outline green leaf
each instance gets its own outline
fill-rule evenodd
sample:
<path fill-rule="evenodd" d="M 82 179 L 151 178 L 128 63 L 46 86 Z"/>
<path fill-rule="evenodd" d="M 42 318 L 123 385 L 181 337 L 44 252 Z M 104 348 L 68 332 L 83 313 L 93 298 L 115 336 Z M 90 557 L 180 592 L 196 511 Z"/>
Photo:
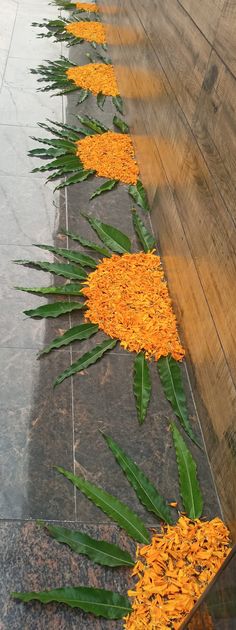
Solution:
<path fill-rule="evenodd" d="M 179 475 L 180 493 L 183 501 L 183 505 L 188 517 L 192 519 L 196 519 L 201 517 L 203 509 L 203 501 L 199 483 L 197 476 L 197 467 L 195 462 L 181 435 L 174 424 L 171 424 L 172 436 L 175 449 Z"/>
<path fill-rule="evenodd" d="M 59 526 L 43 524 L 45 528 L 53 538 L 54 538 L 59 542 L 68 545 L 71 549 L 77 553 L 88 556 L 92 561 L 98 564 L 111 567 L 128 566 L 132 567 L 135 563 L 129 553 L 123 550 L 117 545 L 91 538 L 89 535 L 81 532 L 72 530 Z"/>
<path fill-rule="evenodd" d="M 148 364 L 144 353 L 140 352 L 136 357 L 134 361 L 134 378 L 133 383 L 134 393 L 136 400 L 136 406 L 139 422 L 142 425 L 145 420 L 150 399 L 151 391 L 151 382 Z"/>
<path fill-rule="evenodd" d="M 88 97 L 90 93 L 90 92 L 91 91 L 87 90 L 80 89 L 79 92 L 79 97 L 77 103 L 78 104 L 80 104 L 85 101 Z"/>
<path fill-rule="evenodd" d="M 68 178 L 59 185 L 54 189 L 55 191 L 73 184 L 79 183 L 88 179 L 88 177 L 95 174 L 95 170 L 89 170 L 85 171 L 80 171 L 75 175 L 72 176 Z"/>
<path fill-rule="evenodd" d="M 189 421 L 187 409 L 187 405 L 182 380 L 181 369 L 179 363 L 170 356 L 162 357 L 157 361 L 157 366 L 161 382 L 167 399 L 170 403 L 174 412 L 179 419 L 181 424 L 189 437 L 198 445 L 197 439 L 195 436 Z"/>
<path fill-rule="evenodd" d="M 83 215 L 89 223 L 94 231 L 97 233 L 101 241 L 112 251 L 118 253 L 126 253 L 131 251 L 131 243 L 129 238 L 123 233 L 116 228 L 108 224 L 102 223 L 97 219 L 84 214 Z"/>
<path fill-rule="evenodd" d="M 63 155 L 65 155 L 65 153 L 64 149 L 61 149 L 52 147 L 47 149 L 45 148 L 39 148 L 30 150 L 28 153 L 29 156 L 44 159 L 48 159 L 52 157 L 59 157 Z"/>
<path fill-rule="evenodd" d="M 122 99 L 119 95 L 112 97 L 112 101 L 117 111 L 123 115 L 123 103 Z"/>
<path fill-rule="evenodd" d="M 59 248 L 48 245 L 40 244 L 35 244 L 33 245 L 39 248 L 56 254 L 72 262 L 78 263 L 82 266 L 87 266 L 95 269 L 97 267 L 97 263 L 93 258 L 82 253 L 64 248 Z"/>
<path fill-rule="evenodd" d="M 152 512 L 163 521 L 171 524 L 173 522 L 169 506 L 167 504 L 162 496 L 160 495 L 155 487 L 148 478 L 132 459 L 127 456 L 126 454 L 112 438 L 104 434 L 102 434 L 107 444 L 111 450 L 116 460 L 121 467 L 128 480 L 134 489 L 137 496 L 141 503 L 145 506 L 148 511 Z"/>
<path fill-rule="evenodd" d="M 31 317 L 50 318 L 48 317 L 54 318 L 67 313 L 85 308 L 84 303 L 74 302 L 61 302 L 63 301 L 50 304 L 44 305 L 37 308 L 23 311 L 25 315 Z"/>
<path fill-rule="evenodd" d="M 111 349 L 115 347 L 118 340 L 108 339 L 88 352 L 81 356 L 81 357 L 62 373 L 60 374 L 54 382 L 54 387 L 61 383 L 67 378 L 85 369 L 96 362 L 96 361 L 102 357 L 104 353 Z"/>
<path fill-rule="evenodd" d="M 95 191 L 90 197 L 90 201 L 91 200 L 97 196 L 101 195 L 103 193 L 107 192 L 111 190 L 118 184 L 118 180 L 114 180 L 114 179 L 112 180 L 108 180 L 98 188 Z"/>
<path fill-rule="evenodd" d="M 52 263 L 41 261 L 19 260 L 15 260 L 14 262 L 21 265 L 26 266 L 30 266 L 34 268 L 49 272 L 59 276 L 62 276 L 69 279 L 85 280 L 87 278 L 87 274 L 83 269 L 69 263 Z"/>
<path fill-rule="evenodd" d="M 32 170 L 32 173 L 39 172 L 46 172 L 52 170 L 61 169 L 61 168 L 65 169 L 66 168 L 68 172 L 74 171 L 77 170 L 83 170 L 83 167 L 78 157 L 70 154 L 68 155 L 64 155 L 59 157 L 55 159 L 51 162 L 39 167 Z"/>
<path fill-rule="evenodd" d="M 147 229 L 145 225 L 135 210 L 133 210 L 132 213 L 133 225 L 136 233 L 142 246 L 144 251 L 147 252 L 152 251 L 155 247 L 156 245 L 154 237 L 152 235 Z"/>
<path fill-rule="evenodd" d="M 103 111 L 103 108 L 106 100 L 106 96 L 101 92 L 99 92 L 97 96 L 97 104 L 99 108 Z"/>
<path fill-rule="evenodd" d="M 129 132 L 129 128 L 125 121 L 124 121 L 115 115 L 113 118 L 113 122 L 114 126 L 115 126 L 124 134 L 130 133 Z"/>
<path fill-rule="evenodd" d="M 15 289 L 33 294 L 41 294 L 46 296 L 51 294 L 64 295 L 81 295 L 81 291 L 82 285 L 78 284 L 73 284 L 69 283 L 64 285 L 55 287 L 56 286 L 42 287 L 34 287 L 32 288 L 16 286 Z"/>
<path fill-rule="evenodd" d="M 129 193 L 130 195 L 134 200 L 137 204 L 139 206 L 144 210 L 148 212 L 150 212 L 150 208 L 148 202 L 147 196 L 144 188 L 140 180 L 138 180 L 136 185 L 130 185 L 129 188 Z"/>
<path fill-rule="evenodd" d="M 86 480 L 71 473 L 60 467 L 56 467 L 56 470 L 63 475 L 70 481 L 90 500 L 122 528 L 135 540 L 141 543 L 147 544 L 150 540 L 149 534 L 140 518 L 127 506 L 116 498 L 97 486 Z"/>
<path fill-rule="evenodd" d="M 99 253 L 103 256 L 109 257 L 111 256 L 110 252 L 106 249 L 89 240 L 88 240 L 83 237 L 79 235 L 77 235 L 69 231 L 63 230 L 63 234 L 67 235 L 70 239 L 77 241 L 83 246 Z"/>
<path fill-rule="evenodd" d="M 20 593 L 14 592 L 10 595 L 15 599 L 25 602 L 29 602 L 35 600 L 39 601 L 43 604 L 47 604 L 51 602 L 63 603 L 73 608 L 78 608 L 88 613 L 91 613 L 98 617 L 100 616 L 111 620 L 120 619 L 131 612 L 131 606 L 127 597 L 111 591 L 89 587 L 66 587 L 48 591 Z"/>
<path fill-rule="evenodd" d="M 107 131 L 109 131 L 108 127 L 107 127 L 99 121 L 98 120 L 86 115 L 82 116 L 78 115 L 77 117 L 82 124 L 86 127 L 96 132 L 97 133 L 101 134 Z"/>
<path fill-rule="evenodd" d="M 77 326 L 75 326 L 66 331 L 63 335 L 57 337 L 46 347 L 39 353 L 39 356 L 49 353 L 50 351 L 61 347 L 66 346 L 76 341 L 84 340 L 90 338 L 94 334 L 98 332 L 98 326 L 95 324 L 88 323 L 84 323 Z"/>

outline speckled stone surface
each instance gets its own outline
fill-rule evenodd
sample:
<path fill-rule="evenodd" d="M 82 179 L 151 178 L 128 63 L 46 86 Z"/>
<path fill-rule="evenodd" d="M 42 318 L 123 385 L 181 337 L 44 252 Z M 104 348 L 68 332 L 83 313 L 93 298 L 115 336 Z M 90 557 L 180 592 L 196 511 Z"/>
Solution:
<path fill-rule="evenodd" d="M 78 556 L 64 545 L 60 545 L 32 522 L 23 522 L 7 523 L 3 522 L 0 527 L 1 573 L 5 577 L 1 580 L 0 595 L 0 603 L 1 611 L 0 630 L 65 630 L 72 629 L 117 630 L 122 627 L 122 623 L 96 619 L 93 615 L 86 615 L 78 610 L 73 610 L 61 605 L 49 604 L 43 608 L 37 601 L 26 605 L 11 599 L 9 594 L 13 591 L 36 590 L 44 590 L 48 588 L 58 588 L 64 585 L 71 586 L 89 585 L 98 588 L 107 588 L 125 594 L 130 580 L 130 571 L 124 568 L 114 569 L 109 569 L 93 564 L 84 556 Z M 94 525 L 77 523 L 77 525 L 69 523 L 67 526 L 87 533 L 95 538 L 102 539 L 118 544 L 134 556 L 135 546 L 115 526 L 103 525 Z"/>
<path fill-rule="evenodd" d="M 0 247 L 0 292 L 1 300 L 0 329 L 1 369 L 0 392 L 0 455 L 1 459 L 0 522 L 1 583 L 0 630 L 119 630 L 123 623 L 100 620 L 62 606 L 49 605 L 44 608 L 38 603 L 24 605 L 10 600 L 10 591 L 37 590 L 68 585 L 91 585 L 113 589 L 125 593 L 130 579 L 129 570 L 109 570 L 96 566 L 51 539 L 31 521 L 37 518 L 60 521 L 96 537 L 113 541 L 134 552 L 135 545 L 63 478 L 52 468 L 57 465 L 73 470 L 115 494 L 140 514 L 151 527 L 158 522 L 144 510 L 104 442 L 99 429 L 112 436 L 142 468 L 168 500 L 179 500 L 176 464 L 168 425 L 174 415 L 163 394 L 155 365 L 151 368 L 153 391 L 146 423 L 140 428 L 137 421 L 132 386 L 133 355 L 123 351 L 119 345 L 96 364 L 53 390 L 52 384 L 56 376 L 83 353 L 105 337 L 102 333 L 82 343 L 75 343 L 72 349 L 62 349 L 38 360 L 36 354 L 63 330 L 82 321 L 81 313 L 56 320 L 32 320 L 21 314 L 24 310 L 46 302 L 44 298 L 16 292 L 12 285 L 46 286 L 59 281 L 43 272 L 12 265 L 11 260 L 20 258 L 51 260 L 51 256 L 32 247 L 33 242 L 42 242 L 66 247 L 67 239 L 57 233 L 66 226 L 71 230 L 97 241 L 97 237 L 79 212 L 84 211 L 114 225 L 128 234 L 135 250 L 138 244 L 132 227 L 131 202 L 125 185 L 119 185 L 111 192 L 90 202 L 89 197 L 104 180 L 95 178 L 53 196 L 52 185 L 45 187 L 45 178 L 43 174 L 28 175 L 35 162 L 26 157 L 27 150 L 36 144 L 28 136 L 44 136 L 46 132 L 36 129 L 37 121 L 48 118 L 60 120 L 64 111 L 64 120 L 76 125 L 76 113 L 88 113 L 111 126 L 115 110 L 108 98 L 103 112 L 97 109 L 95 98 L 91 96 L 78 109 L 76 94 L 67 98 L 50 99 L 47 94 L 36 94 L 35 76 L 28 74 L 28 68 L 38 65 L 45 58 L 59 58 L 61 47 L 47 40 L 36 39 L 36 32 L 29 28 L 31 20 L 55 15 L 56 9 L 48 6 L 47 0 L 1 0 L 1 14 L 11 32 L 4 30 L 1 71 L 2 89 L 0 100 L 2 149 L 0 157 L 1 224 Z M 203 488 L 206 516 L 218 514 L 219 508 L 207 460 L 203 451 L 191 446 L 199 464 L 199 475 Z M 81 64 L 87 62 L 86 52 L 94 53 L 89 45 L 63 49 L 62 53 Z M 199 427 L 184 368 L 183 373 L 190 414 L 195 431 L 199 436 Z M 69 247 L 77 249 L 79 245 L 72 241 Z M 149 217 L 145 216 L 144 221 L 149 225 Z"/>

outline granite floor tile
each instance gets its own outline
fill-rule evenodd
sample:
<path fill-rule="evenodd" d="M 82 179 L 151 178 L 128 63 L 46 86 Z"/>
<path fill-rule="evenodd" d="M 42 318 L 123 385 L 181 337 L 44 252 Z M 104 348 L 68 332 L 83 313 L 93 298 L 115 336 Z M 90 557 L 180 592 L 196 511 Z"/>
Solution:
<path fill-rule="evenodd" d="M 124 352 L 124 355 L 107 354 L 96 364 L 74 378 L 75 453 L 77 474 L 82 473 L 90 480 L 102 486 L 108 491 L 117 495 L 121 500 L 125 501 L 150 523 L 156 522 L 152 515 L 148 516 L 136 499 L 134 491 L 130 487 L 104 442 L 99 430 L 111 435 L 142 468 L 163 495 L 170 501 L 179 500 L 177 471 L 169 426 L 170 420 L 173 420 L 173 413 L 163 394 L 155 366 L 151 369 L 153 389 L 151 402 L 145 424 L 140 427 L 137 420 L 132 385 L 133 355 Z M 211 481 L 205 454 L 195 447 L 191 447 L 192 451 L 198 459 L 201 480 L 204 480 L 205 515 L 215 513 L 218 509 L 214 488 Z M 100 511 L 81 495 L 77 492 L 77 519 L 84 521 L 104 522 L 104 517 Z M 190 414 L 193 418 L 193 425 L 197 434 L 199 430 L 190 398 L 189 403 Z M 77 355 L 73 353 L 73 361 Z"/>
<path fill-rule="evenodd" d="M 6 630 L 57 630 L 77 630 L 120 630 L 123 625 L 121 621 L 114 622 L 95 618 L 91 615 L 87 615 L 77 610 L 70 609 L 65 606 L 52 604 L 43 607 L 37 601 L 27 605 L 15 601 L 10 598 L 11 591 L 40 590 L 68 585 L 78 586 L 85 585 L 106 588 L 126 594 L 131 579 L 129 569 L 109 569 L 93 564 L 83 556 L 78 556 L 65 546 L 59 544 L 33 523 L 1 523 L 0 549 L 4 579 L 1 583 L 0 602 L 1 600 L 0 628 Z M 116 527 L 107 525 L 98 526 L 70 523 L 69 527 L 83 531 L 94 537 L 118 544 L 134 555 L 134 545 Z"/>
<path fill-rule="evenodd" d="M 41 178 L 34 178 L 32 175 L 24 178 L 13 176 L 8 177 L 0 176 L 0 193 L 1 197 L 0 206 L 0 219 L 2 228 L 0 238 L 0 245 L 10 244 L 28 246 L 35 242 L 53 244 L 57 235 L 59 228 L 65 227 L 65 218 L 64 195 L 58 191 L 54 196 L 52 191 L 56 184 L 49 183 L 46 185 Z M 40 257 L 40 252 L 36 250 L 36 254 Z"/>
<path fill-rule="evenodd" d="M 78 231 L 93 240 L 96 236 L 92 229 L 81 215 L 82 212 L 91 216 L 95 216 L 103 222 L 112 224 L 131 237 L 133 249 L 137 249 L 137 242 L 132 225 L 132 203 L 128 196 L 127 187 L 123 184 L 118 184 L 117 188 L 112 191 L 98 197 L 90 201 L 91 194 L 106 180 L 99 177 L 94 177 L 86 181 L 69 188 L 67 192 L 68 206 L 68 213 L 69 229 L 74 232 Z"/>
<path fill-rule="evenodd" d="M 31 175 L 31 169 L 42 166 L 42 161 L 39 159 L 30 157 L 28 154 L 29 150 L 36 148 L 37 142 L 30 137 L 46 137 L 46 132 L 39 128 L 37 130 L 33 127 L 2 125 L 1 128 L 1 143 L 0 166 L 0 175 L 5 177 L 11 175 L 15 177 L 23 177 L 40 178 L 45 184 L 46 178 L 45 173 L 35 173 Z M 21 182 L 22 187 L 25 186 Z"/>
<path fill-rule="evenodd" d="M 6 70 L 4 80 L 4 84 L 10 88 L 15 87 L 28 89 L 32 91 L 36 91 L 38 89 L 39 85 L 37 81 L 37 75 L 31 73 L 30 70 L 35 68 L 38 64 L 38 63 L 42 63 L 42 55 L 39 62 L 37 63 L 35 59 L 31 59 L 31 57 L 26 60 L 22 60 L 21 58 L 8 56 L 8 58 Z"/>
<path fill-rule="evenodd" d="M 73 465 L 73 430 L 71 408 L 71 390 L 66 383 L 58 390 L 53 390 L 52 382 L 58 373 L 68 365 L 70 359 L 68 350 L 59 351 L 55 357 L 48 357 L 47 362 L 37 361 L 34 350 L 21 350 L 3 348 L 1 354 L 0 413 L 1 435 L 1 469 L 0 510 L 1 518 L 12 519 L 37 518 L 74 519 L 74 490 L 63 483 L 52 467 L 58 464 L 71 469 Z"/>
<path fill-rule="evenodd" d="M 30 59 L 33 50 L 33 57 L 38 56 L 42 56 L 42 59 L 55 59 L 60 56 L 61 48 L 61 44 L 50 39 L 37 37 L 43 29 L 31 26 L 32 22 L 42 23 L 44 18 L 49 19 L 55 19 L 55 7 L 49 11 L 49 7 L 33 10 L 32 4 L 29 12 L 29 5 L 20 5 L 18 13 L 10 48 L 10 56 L 27 60 Z"/>
<path fill-rule="evenodd" d="M 8 54 L 6 50 L 0 48 L 0 90 L 1 88 L 2 82 L 4 74 Z"/>
<path fill-rule="evenodd" d="M 12 35 L 18 7 L 16 0 L 1 0 L 1 10 L 0 31 L 0 35 L 1 49 L 7 51 L 8 51 L 11 41 Z"/>
<path fill-rule="evenodd" d="M 35 89 L 25 88 L 18 86 L 14 87 L 4 83 L 2 89 L 0 96 L 0 116 L 1 124 L 10 125 L 37 126 L 37 121 L 45 121 L 46 118 L 54 118 L 59 121 L 62 119 L 61 103 L 61 99 L 52 99 L 45 93 L 37 93 Z"/>

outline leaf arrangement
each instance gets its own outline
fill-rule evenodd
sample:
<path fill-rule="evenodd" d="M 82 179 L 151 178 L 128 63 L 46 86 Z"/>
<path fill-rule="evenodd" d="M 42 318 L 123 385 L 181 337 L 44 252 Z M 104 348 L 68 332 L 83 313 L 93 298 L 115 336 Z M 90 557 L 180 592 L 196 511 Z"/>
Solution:
<path fill-rule="evenodd" d="M 52 134 L 52 138 L 31 138 L 45 146 L 28 151 L 30 156 L 42 159 L 47 163 L 40 167 L 35 168 L 32 172 L 50 172 L 47 181 L 52 181 L 63 178 L 63 180 L 55 189 L 63 188 L 83 181 L 95 175 L 95 170 L 89 169 L 85 169 L 80 159 L 76 153 L 76 143 L 84 137 L 108 132 L 110 129 L 98 120 L 86 115 L 83 116 L 79 115 L 77 117 L 80 123 L 80 127 L 71 126 L 49 120 L 50 125 L 43 123 L 39 123 L 39 127 Z M 129 185 L 128 192 L 137 205 L 146 211 L 150 210 L 146 194 L 142 184 L 139 179 L 136 185 Z M 101 194 L 111 190 L 118 184 L 119 180 L 109 179 L 92 194 L 91 199 Z M 126 134 L 128 130 L 127 124 L 114 115 L 113 122 L 115 127 L 117 127 L 122 134 Z M 120 97 L 113 97 L 118 101 Z"/>
<path fill-rule="evenodd" d="M 128 236 L 110 224 L 106 224 L 91 216 L 83 215 L 100 240 L 100 244 L 66 230 L 63 234 L 83 247 L 83 251 L 40 244 L 35 246 L 54 254 L 54 262 L 22 260 L 14 261 L 22 265 L 45 271 L 66 280 L 61 286 L 15 287 L 19 290 L 45 297 L 56 297 L 54 302 L 24 311 L 27 316 L 34 318 L 56 318 L 69 313 L 73 319 L 80 311 L 86 315 L 86 302 L 83 291 L 84 285 L 90 273 L 97 269 L 101 258 L 108 260 L 115 254 L 119 256 L 131 254 L 131 242 Z M 32 171 L 49 173 L 47 181 L 60 180 L 57 189 L 80 183 L 97 174 L 94 168 L 85 168 L 77 153 L 77 143 L 84 138 L 104 134 L 111 130 L 97 119 L 86 115 L 77 117 L 78 126 L 49 121 L 39 124 L 51 137 L 34 138 L 40 146 L 30 151 L 28 155 L 42 159 L 44 164 Z M 24 602 L 37 600 L 44 604 L 58 602 L 110 620 L 123 619 L 133 610 L 128 596 L 107 590 L 86 586 L 68 587 L 41 592 L 13 593 L 13 597 Z M 143 520 L 128 506 L 98 486 L 58 466 L 57 472 L 61 474 L 139 544 L 149 545 L 150 534 Z M 87 556 L 91 561 L 106 567 L 121 567 L 132 568 L 136 562 L 129 553 L 117 545 L 101 540 L 94 539 L 85 533 L 54 525 L 40 522 L 46 532 L 59 543 L 66 545 L 76 553 Z M 144 472 L 110 436 L 102 434 L 107 445 L 134 491 L 139 502 L 161 522 L 172 527 L 178 515 L 173 516 L 171 507 Z M 197 475 L 197 467 L 192 455 L 176 425 L 172 422 L 170 426 L 177 466 L 182 506 L 190 520 L 198 519 L 202 516 L 203 501 Z M 170 356 L 162 356 L 155 362 L 163 390 L 182 429 L 192 441 L 199 445 L 193 431 L 188 414 L 187 405 L 179 362 Z M 79 17 L 86 10 L 67 0 L 51 0 L 59 9 L 72 11 L 69 19 L 44 20 L 32 25 L 44 29 L 38 36 L 52 38 L 69 46 L 83 43 L 87 39 L 74 34 L 79 30 L 75 25 L 90 23 L 93 30 L 103 29 L 97 11 L 90 17 Z M 77 66 L 63 56 L 57 61 L 49 61 L 30 71 L 38 76 L 38 82 L 47 84 L 41 91 L 53 91 L 57 94 L 67 94 L 78 91 L 78 105 L 86 100 L 90 93 L 88 89 L 81 88 L 68 78 L 67 71 Z M 133 388 L 139 424 L 143 423 L 146 418 L 152 390 L 149 361 L 142 350 L 134 355 Z M 94 364 L 108 352 L 113 350 L 118 342 L 117 338 L 105 337 L 103 341 L 82 354 L 55 379 L 54 386 Z M 77 321 L 61 335 L 55 338 L 40 352 L 38 356 L 46 355 L 62 347 L 94 337 L 100 331 L 98 323 Z M 143 252 L 150 254 L 156 247 L 155 240 L 135 208 L 132 213 L 133 228 Z M 146 212 L 150 211 L 146 194 L 140 179 L 128 186 L 128 192 L 135 204 Z M 119 179 L 108 178 L 92 195 L 91 199 L 114 189 L 119 183 Z M 114 128 L 121 134 L 129 134 L 129 126 L 116 114 L 113 119 Z M 110 64 L 111 60 L 99 52 L 94 34 L 94 41 L 89 40 L 94 50 L 94 55 L 104 64 Z M 112 96 L 113 104 L 118 112 L 123 115 L 123 105 L 121 96 Z M 106 96 L 101 91 L 97 95 L 97 106 L 103 110 Z M 104 43 L 100 45 L 105 52 L 108 46 Z M 94 59 L 87 53 L 90 62 L 95 63 Z"/>
<path fill-rule="evenodd" d="M 76 250 L 37 244 L 37 248 L 48 251 L 56 256 L 56 262 L 16 260 L 15 263 L 45 271 L 64 278 L 70 282 L 57 287 L 17 287 L 19 290 L 37 294 L 46 297 L 52 295 L 63 296 L 63 301 L 59 301 L 24 311 L 27 316 L 34 318 L 55 318 L 66 313 L 74 313 L 86 310 L 86 301 L 81 301 L 83 295 L 81 291 L 83 284 L 87 277 L 87 268 L 93 270 L 101 263 L 93 257 Z M 191 440 L 197 442 L 188 417 L 187 406 L 179 363 L 171 357 L 161 357 L 157 362 L 157 367 L 164 392 L 183 428 Z M 131 243 L 129 238 L 122 232 L 110 224 L 105 224 L 91 216 L 83 215 L 102 243 L 102 247 L 91 241 L 70 232 L 63 232 L 71 239 L 78 242 L 89 249 L 108 258 L 114 254 L 122 255 L 131 252 Z M 140 424 L 144 422 L 146 417 L 152 389 L 149 363 L 143 351 L 134 356 L 133 387 L 138 419 Z M 82 355 L 56 378 L 54 386 L 58 385 L 70 376 L 77 374 L 102 358 L 104 354 L 115 347 L 118 341 L 117 339 L 107 338 L 98 345 L 94 345 L 92 349 Z M 99 330 L 99 325 L 91 323 L 82 323 L 74 325 L 60 336 L 52 340 L 50 344 L 40 352 L 40 356 L 47 354 L 54 350 L 71 344 L 77 341 L 82 341 L 95 335 Z M 155 244 L 152 234 L 148 231 L 141 218 L 134 209 L 132 215 L 135 230 L 144 252 L 148 252 Z M 61 258 L 68 262 L 58 262 Z M 73 301 L 78 295 L 79 301 Z M 68 301 L 64 301 L 66 295 Z"/>
<path fill-rule="evenodd" d="M 46 60 L 46 64 L 41 64 L 35 69 L 31 69 L 31 73 L 37 75 L 39 83 L 47 83 L 47 85 L 38 89 L 41 91 L 56 91 L 56 95 L 71 94 L 69 93 L 78 92 L 78 105 L 85 101 L 92 92 L 88 89 L 85 89 L 76 85 L 75 81 L 69 78 L 68 73 L 69 68 L 76 69 L 78 65 L 68 60 L 63 55 L 61 58 L 55 61 Z M 119 94 L 112 96 L 112 91 L 107 93 L 112 97 L 112 101 L 117 111 L 123 115 L 123 105 L 122 100 Z M 102 91 L 98 91 L 97 96 L 97 105 L 102 111 L 107 97 Z M 122 133 L 127 133 L 127 125 L 118 118 L 118 127 Z M 100 68 L 104 67 L 104 74 L 106 71 L 106 65 L 112 69 L 111 63 L 102 56 L 103 63 Z M 92 68 L 96 68 L 94 59 L 92 61 Z M 86 66 L 82 69 L 86 71 Z"/>
<path fill-rule="evenodd" d="M 12 593 L 13 598 L 26 602 L 37 600 L 44 604 L 52 602 L 63 603 L 70 607 L 79 609 L 107 619 L 122 619 L 132 611 L 130 602 L 126 595 L 122 595 L 116 592 L 85 586 L 60 588 L 40 592 Z M 142 520 L 134 511 L 116 497 L 81 477 L 77 476 L 61 467 L 57 467 L 57 471 L 67 479 L 94 504 L 107 515 L 134 540 L 142 544 L 150 544 L 150 534 Z M 66 545 L 76 553 L 87 556 L 90 560 L 105 567 L 132 567 L 135 561 L 128 552 L 116 545 L 103 540 L 94 539 L 86 534 L 59 526 L 45 524 L 40 522 L 50 536 L 60 543 Z M 173 524 L 174 520 L 169 505 L 146 475 L 137 465 L 110 436 L 102 434 L 105 441 L 134 491 L 139 502 L 150 512 L 154 513 L 157 519 L 168 524 Z M 176 427 L 172 424 L 173 441 L 176 453 L 179 473 L 180 491 L 185 509 L 190 518 L 199 518 L 202 513 L 203 503 L 194 460 L 183 439 Z M 180 455 L 184 449 L 184 466 Z"/>
<path fill-rule="evenodd" d="M 83 43 L 86 40 L 81 37 L 74 36 L 73 34 L 66 30 L 66 26 L 72 23 L 86 22 L 90 22 L 90 19 L 88 18 L 78 16 L 76 11 L 76 15 L 73 14 L 70 18 L 59 19 L 50 20 L 44 19 L 41 23 L 33 22 L 31 26 L 43 29 L 45 29 L 36 36 L 39 38 L 54 38 L 54 41 L 61 42 L 66 42 L 68 47 Z M 99 22 L 99 19 L 97 15 L 93 15 L 93 21 Z M 96 42 L 92 42 L 92 46 L 96 48 Z M 106 51 L 106 46 L 105 44 L 101 46 Z"/>
<path fill-rule="evenodd" d="M 87 13 L 86 8 L 83 8 L 83 6 L 78 6 L 78 3 L 65 0 L 52 0 L 52 2 L 50 2 L 50 4 L 58 7 L 59 9 L 68 11 L 72 11 L 76 13 Z M 94 12 L 96 15 L 97 11 L 95 8 Z M 89 12 L 93 13 L 90 8 Z M 94 7 L 96 6 L 94 2 Z M 82 2 L 81 5 L 83 4 Z"/>

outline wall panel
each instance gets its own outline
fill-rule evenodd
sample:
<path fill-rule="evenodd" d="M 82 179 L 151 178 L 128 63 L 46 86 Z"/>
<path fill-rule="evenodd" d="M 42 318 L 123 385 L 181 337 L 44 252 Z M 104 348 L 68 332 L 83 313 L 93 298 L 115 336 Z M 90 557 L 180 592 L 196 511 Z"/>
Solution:
<path fill-rule="evenodd" d="M 147 188 L 152 206 L 152 223 L 159 242 L 165 269 L 187 351 L 187 363 L 205 440 L 216 484 L 226 518 L 236 538 L 236 354 L 235 350 L 236 262 L 235 210 L 236 206 L 236 143 L 235 136 L 236 80 L 234 76 L 235 44 L 233 33 L 236 23 L 236 12 L 229 0 L 208 0 L 204 3 L 188 0 L 116 0 L 117 13 L 112 16 L 106 15 L 106 21 L 112 24 L 116 34 L 112 53 L 121 93 L 124 100 L 143 180 Z M 105 0 L 106 7 L 114 6 L 114 1 Z"/>

